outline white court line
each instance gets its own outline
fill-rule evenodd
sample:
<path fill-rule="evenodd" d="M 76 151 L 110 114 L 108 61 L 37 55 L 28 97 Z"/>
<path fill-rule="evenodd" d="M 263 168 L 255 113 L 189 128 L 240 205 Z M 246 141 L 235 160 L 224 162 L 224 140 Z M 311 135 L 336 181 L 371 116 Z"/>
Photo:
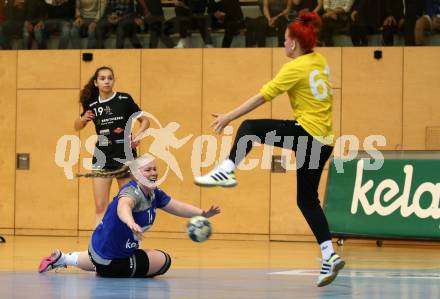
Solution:
<path fill-rule="evenodd" d="M 358 270 L 344 270 L 337 276 L 342 277 L 347 277 L 370 278 L 398 279 L 423 279 L 440 280 L 440 273 L 428 273 L 416 272 L 412 273 L 408 272 L 386 271 Z M 297 270 L 292 270 L 276 272 L 269 272 L 268 275 L 281 275 L 304 276 L 318 276 L 319 272 L 315 270 L 303 269 L 295 269 Z"/>

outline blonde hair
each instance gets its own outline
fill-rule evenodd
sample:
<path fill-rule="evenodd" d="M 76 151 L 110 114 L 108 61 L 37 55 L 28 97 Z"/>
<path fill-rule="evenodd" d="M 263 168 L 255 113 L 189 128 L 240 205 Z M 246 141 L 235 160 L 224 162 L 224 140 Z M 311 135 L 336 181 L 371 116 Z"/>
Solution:
<path fill-rule="evenodd" d="M 137 171 L 142 167 L 155 160 L 155 157 L 150 154 L 147 153 L 137 158 L 132 161 L 126 162 L 125 165 L 129 167 L 131 173 L 133 173 Z"/>
<path fill-rule="evenodd" d="M 79 173 L 75 175 L 78 179 L 80 177 L 91 178 L 97 177 L 106 178 L 121 178 L 126 177 L 129 172 L 132 178 L 139 180 L 136 176 L 139 172 L 140 168 L 155 160 L 155 157 L 147 153 L 131 161 L 125 162 L 125 165 L 118 169 L 109 171 L 107 170 L 94 170 L 90 173 L 85 173 L 83 174 Z"/>
<path fill-rule="evenodd" d="M 137 182 L 143 185 L 151 188 L 155 187 L 141 174 L 140 169 L 140 168 L 145 166 L 155 160 L 154 156 L 151 155 L 147 153 L 131 161 L 126 163 L 130 169 L 131 178 Z"/>

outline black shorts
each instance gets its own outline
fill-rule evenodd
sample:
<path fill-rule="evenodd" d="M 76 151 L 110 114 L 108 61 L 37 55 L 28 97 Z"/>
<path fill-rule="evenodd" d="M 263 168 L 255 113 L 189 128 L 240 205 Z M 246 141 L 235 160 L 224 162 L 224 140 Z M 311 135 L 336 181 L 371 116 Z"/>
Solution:
<path fill-rule="evenodd" d="M 123 259 L 115 259 L 111 261 L 109 265 L 103 265 L 98 263 L 94 260 L 89 251 L 89 256 L 92 262 L 95 266 L 97 274 L 103 277 L 123 278 L 140 277 L 146 277 L 149 269 L 149 261 L 147 253 L 144 250 L 136 249 L 131 257 Z"/>

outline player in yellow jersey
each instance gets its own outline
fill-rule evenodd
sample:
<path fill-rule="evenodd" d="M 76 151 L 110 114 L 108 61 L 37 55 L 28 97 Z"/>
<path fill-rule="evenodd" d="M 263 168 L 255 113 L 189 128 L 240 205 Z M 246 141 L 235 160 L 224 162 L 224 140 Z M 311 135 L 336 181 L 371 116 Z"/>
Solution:
<path fill-rule="evenodd" d="M 229 157 L 215 169 L 203 176 L 195 177 L 195 184 L 202 186 L 212 186 L 233 187 L 237 184 L 234 172 L 237 166 L 251 150 L 253 142 L 268 144 L 294 150 L 296 155 L 297 181 L 297 203 L 316 238 L 320 246 L 322 254 L 322 263 L 317 285 L 322 286 L 329 284 L 335 279 L 340 269 L 344 268 L 345 262 L 333 250 L 328 223 L 319 202 L 318 193 L 318 187 L 323 168 L 333 149 L 332 114 L 332 94 L 329 69 L 325 57 L 313 51 L 316 41 L 317 27 L 322 23 L 317 13 L 301 13 L 298 20 L 288 26 L 285 35 L 285 52 L 292 60 L 284 65 L 274 79 L 263 86 L 259 92 L 235 109 L 225 114 L 212 114 L 215 118 L 211 125 L 214 131 L 219 133 L 232 121 L 244 115 L 281 94 L 287 91 L 293 111 L 293 120 L 280 120 L 268 119 L 246 120 L 240 125 L 232 148 Z"/>

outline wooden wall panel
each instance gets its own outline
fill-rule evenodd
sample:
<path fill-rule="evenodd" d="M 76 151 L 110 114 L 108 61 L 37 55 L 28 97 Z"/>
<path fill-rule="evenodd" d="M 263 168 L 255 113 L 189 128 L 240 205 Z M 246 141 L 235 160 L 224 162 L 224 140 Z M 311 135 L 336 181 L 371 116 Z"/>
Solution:
<path fill-rule="evenodd" d="M 212 121 L 211 113 L 225 113 L 234 108 L 258 92 L 262 85 L 271 79 L 272 69 L 271 59 L 272 55 L 272 49 L 213 49 L 203 51 L 203 98 L 202 121 L 202 133 L 214 136 L 209 126 Z M 215 221 L 214 231 L 221 233 L 242 233 L 269 234 L 269 225 L 270 175 L 269 170 L 262 170 L 260 164 L 256 169 L 245 171 L 237 170 L 238 186 L 230 189 L 212 188 L 202 188 L 202 206 L 207 207 L 214 203 L 221 206 L 223 212 Z M 244 119 L 255 118 L 271 118 L 271 103 L 267 103 L 248 115 L 231 123 L 234 129 L 234 135 L 240 124 Z M 262 159 L 262 146 L 254 148 L 245 161 L 249 159 Z M 216 136 L 217 146 L 216 158 L 218 159 L 220 148 L 221 138 Z M 210 172 L 214 165 L 202 169 L 202 173 Z M 229 150 L 231 146 L 225 146 Z"/>
<path fill-rule="evenodd" d="M 270 174 L 268 170 L 237 171 L 239 185 L 232 189 L 201 189 L 192 184 L 191 158 L 195 137 L 201 134 L 210 134 L 211 112 L 227 112 L 254 94 L 288 61 L 282 48 L 270 49 L 188 49 L 179 51 L 169 50 L 15 51 L 0 51 L 0 86 L 3 90 L 0 96 L 0 129 L 4 136 L 14 136 L 5 139 L 0 148 L 9 158 L 0 160 L 0 184 L 3 194 L 0 204 L 0 229 L 12 229 L 15 221 L 17 231 L 46 231 L 52 229 L 71 233 L 71 229 L 92 230 L 96 222 L 91 179 L 67 180 L 62 169 L 55 165 L 53 156 L 57 139 L 64 134 L 73 134 L 73 122 L 81 110 L 78 105 L 78 89 L 84 85 L 96 68 L 108 64 L 114 68 L 116 77 L 116 90 L 130 93 L 143 110 L 154 114 L 163 126 L 174 121 L 181 125 L 175 134 L 177 138 L 195 134 L 183 147 L 169 150 L 176 157 L 183 175 L 183 182 L 171 171 L 162 187 L 174 197 L 206 208 L 213 204 L 219 204 L 224 212 L 213 220 L 214 229 L 219 235 L 238 234 L 267 234 L 290 237 L 297 235 L 309 240 L 312 234 L 296 206 L 296 176 L 292 171 L 285 174 Z M 384 134 L 387 138 L 387 149 L 400 148 L 403 139 L 403 149 L 425 149 L 426 126 L 439 127 L 435 97 L 438 93 L 437 74 L 439 58 L 438 48 L 383 48 L 383 57 L 380 61 L 373 58 L 373 48 L 316 48 L 327 58 L 332 72 L 334 91 L 334 129 L 337 134 L 355 134 L 362 141 L 369 134 Z M 223 138 L 232 138 L 244 118 L 293 118 L 286 94 L 269 104 L 265 104 L 250 115 L 233 123 L 234 131 L 232 135 L 215 136 L 217 144 L 216 160 L 219 160 L 219 149 Z M 176 221 L 175 217 L 159 215 L 155 231 L 182 232 L 185 220 Z M 17 138 L 17 152 L 31 152 L 31 171 L 15 171 L 15 134 Z M 85 139 L 95 133 L 91 124 L 81 132 L 81 161 L 74 167 L 82 169 L 83 158 L 90 157 L 84 146 Z M 81 52 L 93 52 L 93 62 L 81 62 Z M 262 147 L 256 147 L 248 157 L 261 159 Z M 142 151 L 147 152 L 151 144 L 151 136 L 142 141 Z M 321 197 L 325 188 L 326 170 L 321 180 L 320 191 Z M 117 185 L 114 181 L 111 197 L 117 192 Z M 159 170 L 167 166 L 158 158 Z M 212 165 L 202 169 L 202 174 L 212 169 Z M 17 92 L 17 121 L 15 118 Z M 14 189 L 15 172 L 17 187 Z"/>
<path fill-rule="evenodd" d="M 18 75 L 18 89 L 53 89 L 78 88 L 80 80 L 80 50 L 52 50 L 48 51 L 44 50 L 34 50 L 32 51 L 18 51 L 18 63 L 17 67 Z"/>
<path fill-rule="evenodd" d="M 0 143 L 0 151 L 1 155 L 0 162 L 0 188 L 1 192 L 0 209 L 0 228 L 14 228 L 14 210 L 15 188 L 15 147 L 16 125 L 16 75 L 17 55 L 15 51 L 0 51 L 0 105 L 0 136 L 2 136 L 2 140 Z"/>
<path fill-rule="evenodd" d="M 342 86 L 342 48 L 338 47 L 333 47 L 331 48 L 325 47 L 321 48 L 316 48 L 316 51 L 322 54 L 327 60 L 330 68 L 331 74 L 332 85 L 334 89 L 340 89 Z"/>
<path fill-rule="evenodd" d="M 297 205 L 297 188 L 296 171 L 289 171 L 285 173 L 272 173 L 271 176 L 272 181 L 271 196 L 270 230 L 271 239 L 276 240 L 279 238 L 273 235 L 297 235 L 299 236 L 314 237 L 307 223 Z M 325 191 L 327 180 L 327 170 L 324 170 L 322 174 L 318 191 L 322 207 L 324 199 Z"/>
<path fill-rule="evenodd" d="M 335 136 L 335 138 L 338 138 L 341 134 L 341 126 L 342 118 L 341 120 L 342 101 L 341 90 L 339 89 L 334 89 L 333 92 L 333 105 L 332 109 L 333 119 L 333 129 Z"/>
<path fill-rule="evenodd" d="M 160 187 L 172 197 L 199 207 L 200 203 L 200 188 L 193 184 L 193 174 L 191 166 L 191 158 L 194 140 L 201 134 L 202 82 L 202 49 L 188 49 L 180 51 L 160 50 L 143 50 L 142 55 L 142 111 L 152 114 L 154 118 L 150 117 L 151 127 L 156 137 L 149 136 L 142 140 L 142 152 L 151 154 L 156 157 L 160 178 L 165 179 Z M 159 210 L 158 215 L 153 231 L 165 231 L 184 232 L 187 219 L 180 219 Z M 173 161 L 174 158 L 183 177 L 179 178 L 166 161 Z M 167 150 L 160 145 L 171 145 Z M 167 131 L 171 139 L 167 140 Z M 184 140 L 180 145 L 180 140 Z M 166 155 L 168 150 L 168 159 Z"/>
<path fill-rule="evenodd" d="M 15 220 L 16 228 L 51 229 L 63 229 L 76 230 L 78 226 L 78 181 L 67 179 L 63 168 L 56 165 L 55 157 L 57 142 L 64 135 L 75 135 L 71 120 L 77 115 L 77 104 L 78 90 L 20 90 L 17 94 L 17 153 L 30 153 L 30 170 L 16 170 L 16 201 Z M 74 165 L 73 172 L 78 170 Z"/>
<path fill-rule="evenodd" d="M 426 127 L 435 127 L 440 128 L 440 101 L 438 100 L 440 93 L 440 78 L 439 73 L 440 51 L 440 47 L 431 47 L 421 48 L 408 47 L 404 49 L 404 74 L 403 107 L 403 149 L 410 150 L 425 150 L 426 132 Z M 440 149 L 440 143 L 437 148 Z"/>
<path fill-rule="evenodd" d="M 342 48 L 343 60 L 342 67 L 342 134 L 352 134 L 358 137 L 362 146 L 364 140 L 367 136 L 380 134 L 386 137 L 387 141 L 387 145 L 381 149 L 395 149 L 400 147 L 402 142 L 402 81 L 403 75 L 402 71 L 403 53 L 403 48 L 382 48 L 383 56 L 380 60 L 374 59 L 373 55 L 375 48 L 364 47 L 366 48 Z"/>
<path fill-rule="evenodd" d="M 93 53 L 93 61 L 87 62 L 81 61 L 81 89 L 93 75 L 96 69 L 102 66 L 109 66 L 115 71 L 115 91 L 126 92 L 132 96 L 136 103 L 140 104 L 140 93 L 141 87 L 140 83 L 141 57 L 141 51 L 136 49 L 129 49 L 117 50 L 111 49 L 113 50 L 84 50 L 80 53 Z"/>

